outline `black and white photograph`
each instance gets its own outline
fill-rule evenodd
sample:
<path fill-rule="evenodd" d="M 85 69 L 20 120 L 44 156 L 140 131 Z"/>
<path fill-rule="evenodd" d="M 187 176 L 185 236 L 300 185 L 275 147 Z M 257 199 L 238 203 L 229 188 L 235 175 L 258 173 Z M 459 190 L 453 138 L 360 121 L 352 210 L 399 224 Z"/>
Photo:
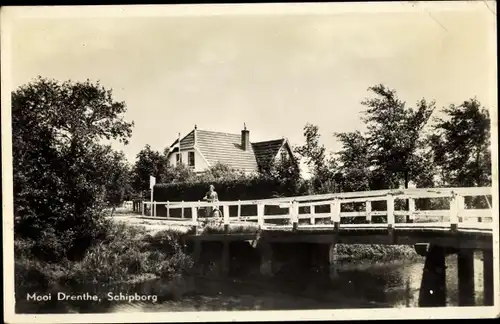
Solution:
<path fill-rule="evenodd" d="M 494 318 L 499 316 L 499 250 L 496 1 L 394 1 L 372 2 L 75 6 L 1 7 L 2 177 L 4 308 L 6 323 L 88 323 L 417 319 L 460 318 Z"/>

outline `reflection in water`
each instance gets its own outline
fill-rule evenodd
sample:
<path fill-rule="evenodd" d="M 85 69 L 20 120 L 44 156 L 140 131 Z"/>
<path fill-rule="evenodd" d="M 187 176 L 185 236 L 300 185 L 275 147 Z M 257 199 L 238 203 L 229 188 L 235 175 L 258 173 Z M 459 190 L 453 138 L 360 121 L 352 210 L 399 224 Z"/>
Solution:
<path fill-rule="evenodd" d="M 181 278 L 168 281 L 164 280 L 152 280 L 138 284 L 117 285 L 113 286 L 57 288 L 52 291 L 54 296 L 60 291 L 77 293 L 88 292 L 100 296 L 101 300 L 97 302 L 79 301 L 60 301 L 40 302 L 26 301 L 26 291 L 19 291 L 17 295 L 16 312 L 21 313 L 91 313 L 148 311 L 146 312 L 185 311 L 251 310 L 324 309 L 410 307 L 418 307 L 418 300 L 424 262 L 423 258 L 410 263 L 394 262 L 380 264 L 367 262 L 359 264 L 341 264 L 338 268 L 338 276 L 332 279 L 327 276 L 304 275 L 292 280 L 278 277 L 264 279 L 244 277 L 223 279 Z M 447 306 L 458 306 L 458 293 L 456 255 L 449 255 L 446 261 Z M 127 294 L 158 295 L 157 303 L 150 301 L 109 301 L 105 299 L 109 292 Z M 483 304 L 482 261 L 477 254 L 474 261 L 476 306 Z"/>

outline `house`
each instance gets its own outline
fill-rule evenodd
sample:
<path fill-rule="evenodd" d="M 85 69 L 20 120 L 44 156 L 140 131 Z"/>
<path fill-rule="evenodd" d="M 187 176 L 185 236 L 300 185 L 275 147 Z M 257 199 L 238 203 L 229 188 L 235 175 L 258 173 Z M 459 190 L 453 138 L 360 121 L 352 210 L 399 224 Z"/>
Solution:
<path fill-rule="evenodd" d="M 167 156 L 170 165 L 184 164 L 191 168 L 197 173 L 206 171 L 210 167 L 218 163 L 226 165 L 235 170 L 249 174 L 259 172 L 269 164 L 272 160 L 276 161 L 280 159 L 292 159 L 293 163 L 298 163 L 293 154 L 288 140 L 284 138 L 280 139 L 250 143 L 250 131 L 244 127 L 240 134 L 232 134 L 221 132 L 202 130 L 195 128 L 182 138 L 180 136 L 169 148 L 169 152 Z"/>

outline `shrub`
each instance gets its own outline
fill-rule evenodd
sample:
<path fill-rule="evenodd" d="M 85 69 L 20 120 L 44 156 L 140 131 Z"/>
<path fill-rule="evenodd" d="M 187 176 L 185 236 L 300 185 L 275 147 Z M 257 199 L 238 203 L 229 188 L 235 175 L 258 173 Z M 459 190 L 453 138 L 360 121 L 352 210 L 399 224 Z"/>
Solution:
<path fill-rule="evenodd" d="M 155 186 L 154 195 L 154 200 L 159 201 L 194 201 L 201 200 L 205 195 L 208 189 L 209 185 L 213 184 L 221 201 L 229 201 L 263 199 L 275 196 L 293 196 L 305 193 L 301 186 L 283 182 L 277 179 L 254 177 L 244 177 L 246 178 L 228 179 L 224 178 L 213 181 L 205 181 L 181 183 L 175 183 L 159 184 Z"/>

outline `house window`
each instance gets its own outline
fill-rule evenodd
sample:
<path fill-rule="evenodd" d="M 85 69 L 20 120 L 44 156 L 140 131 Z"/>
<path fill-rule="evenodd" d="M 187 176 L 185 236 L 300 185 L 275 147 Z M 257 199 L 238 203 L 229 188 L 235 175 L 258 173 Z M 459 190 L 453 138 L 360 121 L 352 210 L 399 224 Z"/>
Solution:
<path fill-rule="evenodd" d="M 176 156 L 176 162 L 178 166 L 181 162 L 181 153 L 177 153 Z"/>
<path fill-rule="evenodd" d="M 188 152 L 188 166 L 193 167 L 195 166 L 195 156 L 194 152 Z"/>
<path fill-rule="evenodd" d="M 281 162 L 286 162 L 288 160 L 288 156 L 287 152 L 283 150 L 282 152 L 281 150 Z"/>

